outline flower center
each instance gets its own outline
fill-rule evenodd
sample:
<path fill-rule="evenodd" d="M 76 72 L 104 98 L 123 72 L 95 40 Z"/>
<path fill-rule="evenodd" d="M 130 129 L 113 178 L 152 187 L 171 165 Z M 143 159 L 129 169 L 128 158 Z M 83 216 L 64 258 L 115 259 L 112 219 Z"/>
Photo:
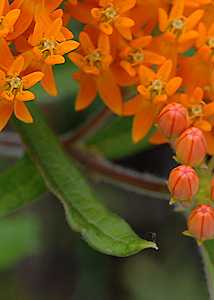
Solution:
<path fill-rule="evenodd" d="M 100 51 L 98 50 L 100 49 L 97 49 L 95 50 L 85 57 L 86 62 L 87 66 L 91 67 L 91 68 L 95 67 L 99 69 L 100 70 L 102 70 L 102 62 L 104 58 L 104 57 Z"/>
<path fill-rule="evenodd" d="M 3 86 L 3 90 L 6 91 L 7 95 L 10 96 L 16 96 L 21 90 L 22 92 L 22 88 L 23 84 L 22 81 L 20 77 L 16 76 L 17 77 L 6 77 Z"/>
<path fill-rule="evenodd" d="M 100 22 L 105 22 L 111 24 L 116 20 L 119 16 L 116 11 L 116 9 L 112 6 L 114 5 L 110 4 L 108 6 L 104 8 L 100 8 L 99 10 L 99 14 Z"/>
<path fill-rule="evenodd" d="M 51 56 L 55 54 L 56 52 L 57 42 L 54 40 L 50 38 L 51 39 L 43 39 L 38 46 L 38 51 L 39 49 L 42 53 L 42 60 L 44 60 L 49 56 Z"/>
<path fill-rule="evenodd" d="M 163 82 L 158 79 L 156 79 L 149 83 L 149 86 L 148 86 L 151 98 L 153 99 L 158 95 L 164 95 L 166 92 L 166 86 Z"/>
<path fill-rule="evenodd" d="M 206 41 L 206 45 L 212 50 L 214 50 L 214 38 L 212 38 L 214 37 L 210 38 Z"/>
<path fill-rule="evenodd" d="M 176 37 L 177 40 L 183 32 L 184 28 L 184 22 L 186 18 L 182 17 L 181 18 L 175 19 L 170 22 L 169 23 L 168 27 L 168 31 L 172 32 Z"/>
<path fill-rule="evenodd" d="M 133 50 L 129 52 L 128 56 L 123 59 L 127 60 L 130 64 L 135 65 L 136 65 L 144 60 L 144 58 L 143 51 L 140 49 L 133 49 Z"/>

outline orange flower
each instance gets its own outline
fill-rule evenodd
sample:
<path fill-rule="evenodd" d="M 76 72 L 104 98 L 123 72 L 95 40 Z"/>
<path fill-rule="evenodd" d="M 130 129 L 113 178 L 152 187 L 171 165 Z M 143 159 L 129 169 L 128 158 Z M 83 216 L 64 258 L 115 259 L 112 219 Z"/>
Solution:
<path fill-rule="evenodd" d="M 9 10 L 8 0 L 3 0 L 1 1 L 0 2 L 0 38 L 6 38 L 9 33 L 14 31 L 13 30 L 14 25 L 18 18 L 20 14 L 20 9 L 15 9 Z"/>
<path fill-rule="evenodd" d="M 168 98 L 174 94 L 181 84 L 183 78 L 176 77 L 169 79 L 172 67 L 172 60 L 168 60 L 161 66 L 156 73 L 149 68 L 144 66 L 140 66 L 139 71 L 139 76 L 141 84 L 137 88 L 139 95 L 125 103 L 123 109 L 123 115 L 135 115 L 133 123 L 132 136 L 134 142 L 138 142 L 148 133 L 162 107 L 164 106 Z"/>
<path fill-rule="evenodd" d="M 84 109 L 90 105 L 95 98 L 98 92 L 105 103 L 112 111 L 120 115 L 122 111 L 122 99 L 120 89 L 116 83 L 112 74 L 109 68 L 112 60 L 110 53 L 109 37 L 107 35 L 103 34 L 100 35 L 98 40 L 97 47 L 93 44 L 87 33 L 81 31 L 79 38 L 81 46 L 79 53 L 72 52 L 68 56 L 72 62 L 76 64 L 83 71 L 79 71 L 73 74 L 75 80 L 81 82 L 81 85 L 77 97 L 75 105 L 75 110 L 80 110 Z"/>
<path fill-rule="evenodd" d="M 62 27 L 62 18 L 58 18 L 53 21 L 51 25 L 45 31 L 42 25 L 38 21 L 36 24 L 33 32 L 30 36 L 28 40 L 28 44 L 25 46 L 27 51 L 23 53 L 26 63 L 25 64 L 25 68 L 27 68 L 27 73 L 30 70 L 40 70 L 44 73 L 44 77 L 41 82 L 45 90 L 51 95 L 56 96 L 57 94 L 57 90 L 54 78 L 52 69 L 52 65 L 64 63 L 65 61 L 64 54 L 73 50 L 77 48 L 79 44 L 78 42 L 72 40 L 66 41 L 65 36 L 63 41 L 61 40 L 62 36 L 60 31 Z M 16 45 L 17 49 L 23 50 L 23 40 L 17 40 Z M 73 34 L 67 30 L 66 33 L 66 37 L 73 38 Z"/>
<path fill-rule="evenodd" d="M 24 60 L 23 56 L 19 56 L 13 61 L 12 65 L 8 68 L 7 72 L 0 71 L 0 131 L 4 128 L 13 112 L 14 111 L 16 117 L 22 121 L 28 123 L 34 122 L 33 121 L 32 117 L 27 108 L 23 102 L 32 100 L 36 97 L 31 91 L 27 91 L 23 90 L 31 87 L 41 80 L 43 76 L 43 72 L 36 72 L 29 74 L 25 76 L 19 76 L 22 70 L 24 65 Z"/>
<path fill-rule="evenodd" d="M 23 33 L 23 32 L 27 30 L 30 25 L 32 21 L 39 22 L 43 25 L 48 26 L 50 25 L 52 21 L 49 15 L 54 10 L 61 4 L 63 0 L 54 0 L 50 1 L 46 0 L 14 0 L 12 4 L 11 5 L 11 9 L 18 8 L 21 10 L 20 18 L 19 18 L 14 27 L 14 32 L 9 35 L 10 39 L 13 40 Z"/>
<path fill-rule="evenodd" d="M 195 30 L 193 30 L 202 17 L 203 15 L 203 10 L 200 9 L 193 12 L 190 16 L 186 17 L 182 15 L 184 7 L 184 0 L 176 0 L 170 12 L 168 17 L 166 12 L 161 8 L 159 10 L 159 28 L 161 32 L 165 32 L 165 36 L 164 37 L 171 41 L 173 44 L 175 41 L 179 44 L 183 44 L 195 39 L 198 35 L 198 32 Z"/>
<path fill-rule="evenodd" d="M 135 0 L 122 0 L 124 1 L 116 0 L 100 0 L 99 3 L 100 8 L 95 7 L 91 10 L 91 14 L 94 20 L 98 23 L 99 29 L 103 32 L 108 35 L 111 35 L 113 32 L 113 28 L 116 28 L 119 33 L 126 39 L 131 40 L 132 38 L 130 27 L 134 27 L 134 21 L 126 16 L 126 12 L 132 8 L 135 4 Z"/>
<path fill-rule="evenodd" d="M 209 102 L 207 105 L 203 100 L 203 91 L 200 87 L 196 87 L 192 94 L 188 97 L 186 94 L 182 94 L 181 93 L 180 102 L 187 110 L 189 115 L 190 126 L 193 126 L 198 128 L 202 130 L 203 131 L 211 131 L 212 127 L 208 120 L 214 113 L 214 102 Z"/>
<path fill-rule="evenodd" d="M 132 40 L 129 44 L 130 45 L 125 45 L 122 50 L 119 54 L 121 58 L 120 63 L 121 67 L 132 77 L 137 75 L 138 74 L 139 66 L 143 64 L 144 65 L 157 65 L 161 64 L 165 61 L 164 57 L 146 49 L 143 48 L 147 46 L 148 46 L 152 39 L 152 36 L 142 36 L 142 37 L 135 39 Z"/>

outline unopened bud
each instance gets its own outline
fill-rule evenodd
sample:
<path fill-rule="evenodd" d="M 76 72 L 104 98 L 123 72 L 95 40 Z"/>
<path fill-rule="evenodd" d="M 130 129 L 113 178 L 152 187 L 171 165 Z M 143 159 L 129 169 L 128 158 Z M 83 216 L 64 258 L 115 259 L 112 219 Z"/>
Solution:
<path fill-rule="evenodd" d="M 208 239 L 213 239 L 214 237 L 214 211 L 212 207 L 208 205 L 204 204 L 200 204 L 202 205 L 197 206 L 191 213 L 188 219 L 188 231 L 185 231 L 184 234 L 191 236 L 197 239 L 198 243 L 200 244 L 204 241 Z"/>
<path fill-rule="evenodd" d="M 189 117 L 186 108 L 180 104 L 176 103 L 171 103 L 164 107 L 161 111 L 158 117 L 157 123 L 160 131 L 167 137 L 170 138 L 175 138 L 179 136 L 188 128 L 189 122 Z"/>
<path fill-rule="evenodd" d="M 197 192 L 199 183 L 199 178 L 197 174 L 194 170 L 194 169 L 189 166 L 185 165 L 181 165 L 173 169 L 170 173 L 168 181 L 168 187 L 171 194 L 173 198 L 171 200 L 170 204 L 177 201 L 183 201 L 189 203 L 191 203 L 190 198 Z"/>
<path fill-rule="evenodd" d="M 182 133 L 177 142 L 176 149 L 176 157 L 180 163 L 188 165 L 195 167 L 199 166 L 202 162 L 206 154 L 207 148 L 207 143 L 205 137 L 203 133 L 200 129 L 193 127 L 191 127 Z"/>

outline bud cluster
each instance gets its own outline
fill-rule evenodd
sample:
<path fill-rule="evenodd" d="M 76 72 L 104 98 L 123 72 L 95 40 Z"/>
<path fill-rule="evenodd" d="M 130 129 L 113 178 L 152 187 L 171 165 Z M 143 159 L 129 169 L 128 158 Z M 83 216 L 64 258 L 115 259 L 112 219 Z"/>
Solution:
<path fill-rule="evenodd" d="M 214 211 L 213 207 L 214 197 L 214 176 L 211 182 L 210 189 L 210 195 L 206 195 L 202 200 L 200 205 L 197 205 L 194 197 L 199 189 L 199 176 L 194 168 L 202 167 L 206 167 L 205 163 L 203 162 L 207 152 L 207 142 L 204 134 L 202 130 L 192 124 L 190 112 L 180 103 L 170 103 L 161 110 L 157 118 L 157 127 L 159 130 L 165 137 L 176 153 L 175 159 L 180 165 L 172 170 L 169 175 L 168 182 L 168 188 L 172 196 L 170 203 L 171 204 L 178 202 L 183 206 L 189 208 L 190 210 L 193 205 L 194 207 L 189 216 L 187 224 L 189 229 L 183 233 L 193 237 L 198 241 L 198 245 L 204 242 L 205 240 L 214 238 Z"/>

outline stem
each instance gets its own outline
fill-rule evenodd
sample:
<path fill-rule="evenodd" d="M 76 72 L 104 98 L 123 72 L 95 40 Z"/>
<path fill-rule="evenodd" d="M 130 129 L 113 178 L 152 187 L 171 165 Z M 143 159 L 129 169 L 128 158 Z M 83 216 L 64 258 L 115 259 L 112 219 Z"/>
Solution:
<path fill-rule="evenodd" d="M 200 252 L 203 260 L 204 266 L 204 270 L 206 275 L 208 288 L 210 295 L 210 300 L 214 300 L 214 267 L 212 259 L 208 250 L 206 246 L 205 245 L 201 245 L 200 248 Z"/>
<path fill-rule="evenodd" d="M 102 108 L 99 112 L 94 115 L 88 120 L 83 124 L 80 127 L 80 128 L 75 131 L 74 134 L 67 136 L 65 136 L 62 142 L 63 142 L 64 146 L 68 147 L 69 145 L 78 144 L 83 144 L 84 140 L 94 133 L 97 129 L 103 125 L 103 124 L 112 114 L 108 108 L 106 107 L 102 107 Z"/>
<path fill-rule="evenodd" d="M 99 174 L 118 181 L 122 183 L 126 186 L 128 185 L 132 187 L 143 189 L 153 194 L 153 196 L 157 195 L 169 199 L 169 193 L 166 184 L 151 177 L 145 176 L 135 171 L 116 165 L 115 164 L 100 158 L 96 158 L 85 152 L 79 148 L 71 148 L 70 145 L 71 137 L 69 140 L 69 143 L 66 139 L 62 144 L 65 149 L 70 155 L 74 159 L 86 167 L 95 171 Z M 0 146 L 6 147 L 6 149 L 16 147 L 16 151 L 19 150 L 23 150 L 24 146 L 20 139 L 19 140 L 18 135 L 15 135 L 15 141 L 9 138 L 10 134 L 4 134 L 0 136 Z"/>
<path fill-rule="evenodd" d="M 100 158 L 95 158 L 84 152 L 80 149 L 74 148 L 69 148 L 71 149 L 66 149 L 71 156 L 72 157 L 83 165 L 91 169 L 104 176 L 106 176 L 111 179 L 114 179 L 126 185 L 137 187 L 148 191 L 152 192 L 153 196 L 156 192 L 157 193 L 162 196 L 169 198 L 169 192 L 167 187 L 165 183 L 149 178 L 135 171 L 126 168 L 121 166 L 116 165 L 110 162 Z"/>
<path fill-rule="evenodd" d="M 208 164 L 208 168 L 206 173 L 208 178 L 210 178 L 213 172 L 214 166 L 214 154 L 210 159 Z"/>

